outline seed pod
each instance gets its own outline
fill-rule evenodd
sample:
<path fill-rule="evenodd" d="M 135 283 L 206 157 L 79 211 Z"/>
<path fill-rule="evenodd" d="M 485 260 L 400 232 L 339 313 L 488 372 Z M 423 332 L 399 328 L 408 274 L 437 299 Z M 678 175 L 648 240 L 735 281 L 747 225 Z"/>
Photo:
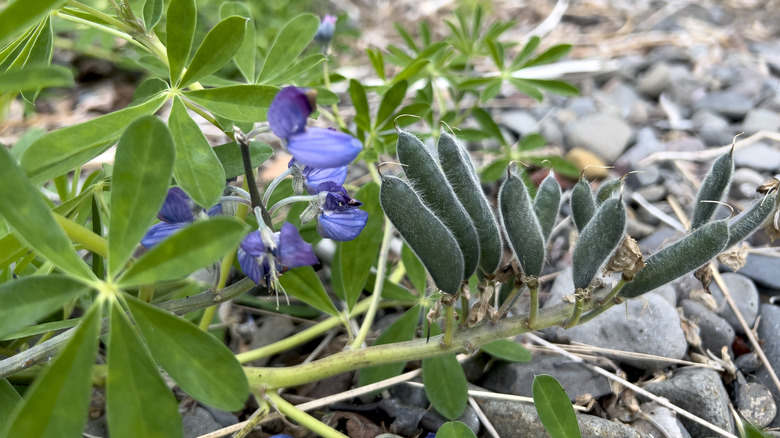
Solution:
<path fill-rule="evenodd" d="M 582 231 L 597 209 L 596 201 L 589 184 L 582 176 L 579 181 L 572 190 L 570 203 L 572 212 L 573 219 L 578 231 Z"/>
<path fill-rule="evenodd" d="M 556 221 L 560 207 L 561 191 L 560 187 L 551 170 L 547 177 L 543 180 L 538 189 L 533 203 L 534 211 L 537 217 L 542 230 L 543 237 L 545 242 L 549 240 L 551 233 Z"/>
<path fill-rule="evenodd" d="M 416 136 L 404 131 L 399 131 L 398 135 L 397 150 L 399 161 L 406 166 L 405 172 L 411 184 L 422 200 L 430 209 L 452 232 L 459 245 L 464 262 L 463 271 L 464 279 L 470 277 L 475 271 L 479 261 L 480 252 L 479 239 L 475 226 L 464 208 L 459 201 L 436 162 L 424 145 Z"/>
<path fill-rule="evenodd" d="M 602 184 L 596 194 L 596 202 L 600 205 L 613 196 L 620 192 L 620 189 L 622 185 L 622 178 L 617 178 L 606 182 Z"/>
<path fill-rule="evenodd" d="M 626 212 L 622 200 L 615 198 L 611 198 L 602 204 L 588 223 L 582 230 L 574 250 L 572 263 L 573 267 L 573 278 L 575 288 L 586 289 L 601 267 L 616 250 L 623 237 L 626 225 Z"/>
<path fill-rule="evenodd" d="M 438 289 L 454 295 L 459 289 L 463 276 L 463 258 L 457 242 L 451 231 L 446 227 L 422 201 L 415 191 L 404 181 L 396 177 L 383 175 L 380 193 L 380 204 L 386 215 L 429 272 Z"/>
<path fill-rule="evenodd" d="M 704 224 L 692 233 L 678 241 L 673 243 L 650 256 L 646 261 L 646 266 L 638 272 L 635 278 L 624 286 L 619 295 L 625 298 L 634 298 L 689 273 L 694 271 L 708 262 L 723 250 L 729 238 L 728 224 L 725 219 Z"/>
<path fill-rule="evenodd" d="M 771 194 L 755 201 L 751 208 L 745 210 L 730 220 L 729 225 L 729 240 L 726 246 L 727 248 L 736 244 L 750 235 L 764 223 L 776 208 L 777 204 L 777 194 Z"/>
<path fill-rule="evenodd" d="M 455 138 L 445 132 L 442 132 L 438 144 L 439 161 L 446 177 L 458 198 L 474 223 L 479 238 L 480 250 L 479 266 L 487 274 L 493 274 L 500 265 L 502 253 L 502 244 L 497 221 L 481 187 L 477 174 L 466 151 Z"/>
<path fill-rule="evenodd" d="M 500 220 L 507 237 L 509 244 L 523 271 L 526 276 L 539 276 L 543 266 L 545 251 L 545 242 L 542 229 L 534 212 L 532 202 L 525 186 L 521 179 L 515 173 L 511 173 L 500 189 L 499 194 Z"/>
<path fill-rule="evenodd" d="M 733 151 L 733 147 L 732 150 L 718 158 L 713 164 L 701 184 L 694 206 L 694 210 L 691 222 L 691 230 L 695 230 L 712 219 L 718 206 L 717 202 L 721 202 L 725 197 L 733 175 L 734 170 Z"/>

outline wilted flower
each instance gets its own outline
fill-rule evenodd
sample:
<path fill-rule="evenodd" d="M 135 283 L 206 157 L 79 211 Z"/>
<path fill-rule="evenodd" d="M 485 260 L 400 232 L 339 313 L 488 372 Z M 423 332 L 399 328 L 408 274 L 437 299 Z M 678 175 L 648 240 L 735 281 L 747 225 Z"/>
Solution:
<path fill-rule="evenodd" d="M 222 205 L 218 204 L 207 211 L 196 205 L 188 195 L 180 187 L 172 187 L 169 191 L 158 215 L 161 222 L 152 226 L 141 240 L 141 244 L 148 248 L 156 245 L 170 235 L 192 222 L 199 216 L 213 216 L 222 213 Z"/>
<path fill-rule="evenodd" d="M 284 223 L 280 232 L 273 233 L 270 228 L 264 227 L 247 235 L 239 246 L 237 253 L 238 262 L 245 274 L 257 284 L 263 280 L 268 287 L 278 288 L 278 275 L 287 269 L 317 264 L 318 260 L 313 251 L 312 246 L 302 239 L 296 227 L 288 223 Z"/>
<path fill-rule="evenodd" d="M 286 140 L 287 149 L 297 161 L 306 166 L 310 166 L 314 168 L 331 168 L 338 167 L 348 164 L 358 155 L 362 148 L 360 141 L 346 134 L 334 130 L 314 127 L 306 128 L 306 119 L 313 112 L 314 104 L 309 100 L 310 95 L 297 87 L 286 87 L 279 92 L 271 104 L 268 111 L 268 121 L 272 132 L 279 137 Z"/>

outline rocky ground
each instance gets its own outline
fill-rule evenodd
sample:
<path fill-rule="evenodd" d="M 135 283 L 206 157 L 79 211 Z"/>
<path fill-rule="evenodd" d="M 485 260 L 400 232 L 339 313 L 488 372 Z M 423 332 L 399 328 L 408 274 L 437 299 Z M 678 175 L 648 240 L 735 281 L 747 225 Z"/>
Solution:
<path fill-rule="evenodd" d="M 756 199 L 756 189 L 780 170 L 780 1 L 606 1 L 573 1 L 547 32 L 545 43 L 570 42 L 576 46 L 567 62 L 551 69 L 549 75 L 566 77 L 582 89 L 580 98 L 551 97 L 540 104 L 506 90 L 489 108 L 510 139 L 540 131 L 550 144 L 582 167 L 592 164 L 615 167 L 592 176 L 594 188 L 600 180 L 636 171 L 627 177 L 623 196 L 631 207 L 628 230 L 645 254 L 680 236 L 699 184 L 710 163 L 737 135 L 736 170 L 727 203 L 739 211 Z M 780 429 L 780 415 L 776 415 L 780 392 L 745 332 L 753 331 L 773 368 L 780 373 L 780 307 L 772 300 L 780 295 L 780 255 L 775 244 L 761 231 L 749 240 L 744 266 L 736 274 L 722 264 L 722 280 L 747 326 L 742 325 L 715 282 L 709 296 L 693 278 L 683 278 L 624 305 L 615 307 L 590 323 L 569 330 L 549 329 L 538 335 L 626 379 L 725 430 L 737 434 L 734 411 L 761 427 Z M 474 388 L 530 397 L 533 374 L 550 373 L 561 382 L 571 399 L 589 410 L 580 417 L 584 437 L 704 437 L 718 434 L 693 420 L 682 417 L 652 399 L 617 384 L 532 337 L 517 338 L 535 352 L 531 363 L 506 363 L 478 355 L 463 362 Z M 429 409 L 421 387 L 402 383 L 389 390 L 389 397 L 366 408 L 355 407 L 359 402 L 330 407 L 337 416 L 353 426 L 351 437 L 374 437 L 382 425 L 402 436 L 424 436 L 445 421 Z M 11 145 L 27 127 L 68 124 L 104 106 L 106 110 L 122 105 L 126 80 L 109 79 L 85 89 L 67 105 L 48 104 L 50 112 L 21 124 L 11 119 L 0 127 L 0 141 Z M 449 2 L 366 2 L 334 2 L 335 6 L 351 14 L 357 27 L 366 29 L 358 45 L 383 45 L 396 38 L 389 26 L 375 26 L 377 17 L 394 16 L 410 21 L 442 17 L 453 5 Z M 531 404 L 476 397 L 479 412 L 469 405 L 463 419 L 480 437 L 497 436 L 543 436 Z M 558 226 L 551 249 L 543 300 L 547 306 L 573 290 L 568 249 L 572 226 Z M 249 344 L 253 348 L 276 341 L 307 326 L 287 318 L 263 315 L 250 319 Z M 550 14 L 556 2 L 495 2 L 492 9 L 519 21 L 518 40 Z M 193 405 L 184 406 L 187 436 L 195 437 L 238 423 L 239 417 Z M 351 388 L 354 375 L 347 373 L 295 391 L 290 400 L 301 403 Z M 266 365 L 297 363 L 315 348 L 319 342 L 267 360 Z M 367 77 L 371 69 L 357 58 L 343 69 L 344 74 Z M 344 346 L 341 333 L 326 338 L 324 355 Z M 99 418 L 91 423 L 94 435 L 105 436 Z M 395 316 L 388 312 L 377 325 L 384 326 Z"/>

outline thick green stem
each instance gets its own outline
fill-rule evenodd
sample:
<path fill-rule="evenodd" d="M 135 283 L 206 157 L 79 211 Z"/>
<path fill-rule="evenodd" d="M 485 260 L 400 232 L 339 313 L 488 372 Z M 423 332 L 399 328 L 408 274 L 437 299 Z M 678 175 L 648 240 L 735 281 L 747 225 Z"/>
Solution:
<path fill-rule="evenodd" d="M 583 324 L 600 315 L 615 304 L 619 302 L 617 296 L 623 287 L 627 282 L 622 278 L 610 291 L 605 297 L 599 300 L 596 304 L 597 307 L 584 315 L 579 319 L 579 324 Z"/>
<path fill-rule="evenodd" d="M 445 327 L 441 342 L 443 346 L 447 347 L 451 345 L 453 340 L 455 329 L 454 307 L 451 301 L 443 305 L 445 308 Z"/>
<path fill-rule="evenodd" d="M 381 298 L 385 277 L 385 273 L 390 244 L 393 234 L 392 232 L 393 228 L 390 222 L 385 219 L 384 226 L 384 232 L 382 242 L 380 248 L 380 255 L 377 264 L 377 272 L 373 291 L 368 310 L 357 335 L 351 344 L 351 348 L 356 349 L 360 348 L 365 340 L 374 321 Z"/>
<path fill-rule="evenodd" d="M 137 41 L 130 35 L 121 31 L 87 20 L 59 11 L 55 11 L 53 14 L 65 20 L 91 27 L 107 33 L 125 40 L 143 49 L 147 49 L 145 46 Z"/>
<path fill-rule="evenodd" d="M 583 302 L 583 298 L 578 296 L 575 300 L 574 308 L 571 315 L 569 319 L 564 322 L 564 328 L 568 329 L 578 324 L 582 314 Z"/>
<path fill-rule="evenodd" d="M 108 249 L 106 239 L 96 234 L 90 230 L 57 213 L 51 212 L 54 218 L 63 229 L 67 235 L 72 241 L 81 245 L 88 250 L 103 257 L 108 257 Z"/>
<path fill-rule="evenodd" d="M 500 320 L 494 324 L 487 323 L 454 333 L 452 341 L 448 346 L 442 345 L 443 335 L 433 337 L 429 340 L 421 339 L 405 342 L 374 346 L 358 350 L 347 350 L 306 364 L 283 368 L 266 368 L 244 367 L 251 385 L 264 385 L 270 388 L 292 387 L 315 381 L 345 372 L 369 366 L 418 360 L 453 353 L 463 353 L 473 351 L 487 343 L 530 331 L 526 324 L 528 315 L 520 315 Z M 540 310 L 537 321 L 537 328 L 541 328 L 559 325 L 571 315 L 574 305 L 565 302 Z M 591 300 L 583 305 L 588 310 L 595 306 L 595 300 Z"/>
<path fill-rule="evenodd" d="M 318 420 L 307 413 L 300 410 L 277 394 L 274 391 L 266 392 L 265 396 L 274 404 L 279 412 L 318 435 L 327 438 L 349 438 L 334 429 L 333 429 Z"/>
<path fill-rule="evenodd" d="M 529 288 L 530 294 L 530 306 L 528 320 L 528 325 L 531 329 L 535 327 L 539 309 L 538 288 Z"/>

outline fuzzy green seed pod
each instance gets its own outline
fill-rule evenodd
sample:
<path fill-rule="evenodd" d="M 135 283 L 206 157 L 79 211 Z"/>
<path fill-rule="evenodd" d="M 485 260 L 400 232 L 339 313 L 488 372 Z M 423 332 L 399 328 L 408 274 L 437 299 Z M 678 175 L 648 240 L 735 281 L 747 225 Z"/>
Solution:
<path fill-rule="evenodd" d="M 622 185 L 622 178 L 618 178 L 611 180 L 604 183 L 600 186 L 596 194 L 596 202 L 600 205 L 604 203 L 608 199 L 619 193 Z"/>
<path fill-rule="evenodd" d="M 581 177 L 577 184 L 573 187 L 570 202 L 573 219 L 577 230 L 581 232 L 595 213 L 597 208 L 596 201 L 589 184 L 585 178 Z"/>
<path fill-rule="evenodd" d="M 693 215 L 691 221 L 691 230 L 695 230 L 712 219 L 718 207 L 717 203 L 722 201 L 726 197 L 727 191 L 731 181 L 734 170 L 733 150 L 723 155 L 713 162 L 712 166 L 703 180 L 695 201 Z"/>
<path fill-rule="evenodd" d="M 635 278 L 624 286 L 619 295 L 625 298 L 634 298 L 698 269 L 720 253 L 725 247 L 729 239 L 729 232 L 727 220 L 718 220 L 706 224 L 680 240 L 671 244 L 652 255 L 646 261 L 646 266 L 638 272 Z"/>
<path fill-rule="evenodd" d="M 600 269 L 615 251 L 623 238 L 626 225 L 626 212 L 622 200 L 617 198 L 610 198 L 602 204 L 588 223 L 582 230 L 574 250 L 572 263 L 573 267 L 573 278 L 575 288 L 586 289 Z"/>
<path fill-rule="evenodd" d="M 478 176 L 464 147 L 452 136 L 442 131 L 438 144 L 439 161 L 446 177 L 458 198 L 474 223 L 479 238 L 480 250 L 479 266 L 485 274 L 491 274 L 497 270 L 500 264 L 502 255 L 502 243 L 497 221 L 481 187 Z"/>
<path fill-rule="evenodd" d="M 470 277 L 476 269 L 479 262 L 480 250 L 479 239 L 475 226 L 465 209 L 461 204 L 437 163 L 421 141 L 413 134 L 400 130 L 398 134 L 397 151 L 398 159 L 405 167 L 405 173 L 411 184 L 422 200 L 430 209 L 452 232 L 459 245 L 464 262 L 463 271 L 464 279 Z"/>
<path fill-rule="evenodd" d="M 746 238 L 762 225 L 763 225 L 775 209 L 777 205 L 777 193 L 772 193 L 755 201 L 751 208 L 745 210 L 730 220 L 729 227 L 729 240 L 726 247 L 731 247 Z"/>
<path fill-rule="evenodd" d="M 560 207 L 561 193 L 561 189 L 551 170 L 547 177 L 543 180 L 538 189 L 533 203 L 534 211 L 540 224 L 545 242 L 549 240 L 553 228 L 557 219 Z"/>
<path fill-rule="evenodd" d="M 532 202 L 526 187 L 518 175 L 512 172 L 499 190 L 499 207 L 501 223 L 508 239 L 509 244 L 523 271 L 526 276 L 539 276 L 543 266 L 545 254 L 545 242 L 542 229 L 534 212 Z"/>
<path fill-rule="evenodd" d="M 438 289 L 454 295 L 460 287 L 463 277 L 463 258 L 457 242 L 452 233 L 423 202 L 416 192 L 404 181 L 396 177 L 383 175 L 380 193 L 380 204 L 386 215 L 429 272 Z"/>

